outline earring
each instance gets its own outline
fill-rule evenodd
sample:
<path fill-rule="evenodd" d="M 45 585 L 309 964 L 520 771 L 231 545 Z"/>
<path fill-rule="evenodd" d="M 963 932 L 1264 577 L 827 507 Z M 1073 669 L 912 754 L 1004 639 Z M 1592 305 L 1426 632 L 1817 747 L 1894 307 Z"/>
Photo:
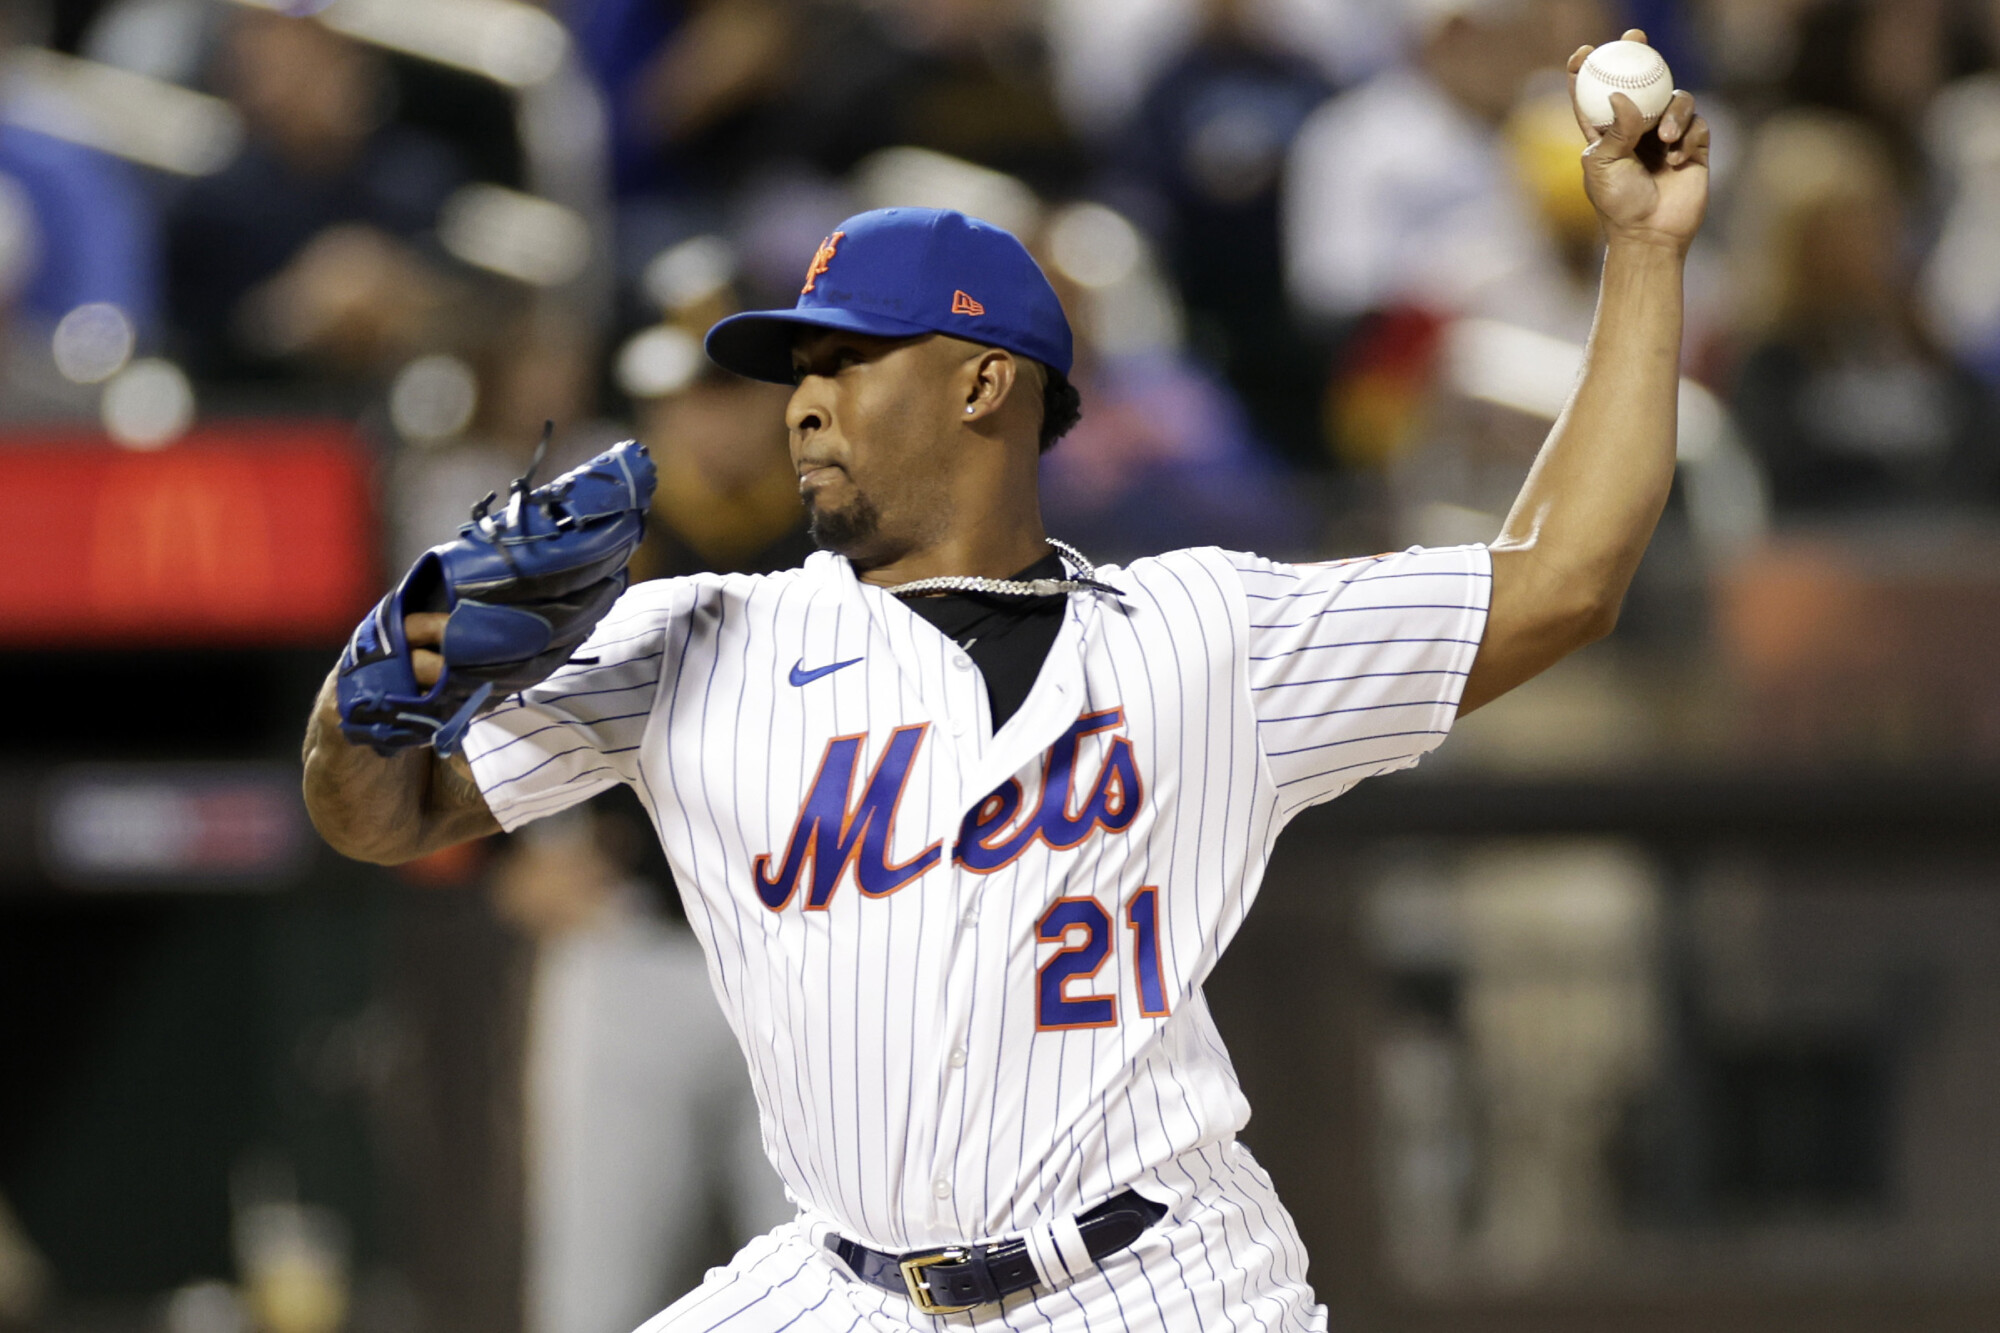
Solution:
<path fill-rule="evenodd" d="M 975 410 L 975 405 L 967 405 L 965 410 L 967 414 L 972 414 Z"/>

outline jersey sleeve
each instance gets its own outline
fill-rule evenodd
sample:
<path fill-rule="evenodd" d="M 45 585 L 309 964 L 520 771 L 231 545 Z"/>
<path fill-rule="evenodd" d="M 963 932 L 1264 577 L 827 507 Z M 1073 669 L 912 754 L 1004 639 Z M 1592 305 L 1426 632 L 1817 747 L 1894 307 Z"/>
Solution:
<path fill-rule="evenodd" d="M 1248 619 L 1248 681 L 1262 752 L 1285 814 L 1335 797 L 1366 777 L 1411 766 L 1442 741 L 1452 723 L 1485 627 L 1491 586 L 1491 560 L 1484 546 L 1424 549 L 1325 564 L 1291 565 L 1240 555 L 1229 556 L 1243 583 Z"/>
<path fill-rule="evenodd" d="M 618 783 L 635 783 L 653 706 L 661 687 L 666 642 L 679 606 L 691 600 L 673 579 L 641 584 L 626 592 L 564 668 L 477 720 L 468 731 L 464 749 L 476 781 L 497 821 L 508 831 L 578 803 Z"/>

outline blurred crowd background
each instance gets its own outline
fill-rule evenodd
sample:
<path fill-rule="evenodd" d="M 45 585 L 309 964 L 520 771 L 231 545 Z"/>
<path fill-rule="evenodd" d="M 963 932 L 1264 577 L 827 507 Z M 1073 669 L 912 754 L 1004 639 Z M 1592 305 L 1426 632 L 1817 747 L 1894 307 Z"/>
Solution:
<path fill-rule="evenodd" d="M 1301 818 L 1212 994 L 1258 1114 L 1247 1134 L 1302 1223 L 1321 1294 L 1347 1329 L 2000 1328 L 2000 690 L 2000 2 L 1951 0 L 0 0 L 0 676 L 9 686 L 0 736 L 0 1326 L 77 1333 L 622 1333 L 787 1209 L 756 1154 L 754 1114 L 665 867 L 633 804 L 613 802 L 390 873 L 339 861 L 302 822 L 295 755 L 309 700 L 347 629 L 393 574 L 527 466 L 546 419 L 556 426 L 548 472 L 637 434 L 662 474 L 640 576 L 786 567 L 807 552 L 779 411 L 786 394 L 709 368 L 699 336 L 732 309 L 791 303 L 818 241 L 850 212 L 893 203 L 959 207 L 1020 233 L 1057 284 L 1076 328 L 1083 423 L 1044 463 L 1049 528 L 1101 561 L 1207 542 L 1306 558 L 1491 538 L 1579 366 L 1601 251 L 1560 70 L 1574 47 L 1643 26 L 1715 126 L 1714 206 L 1690 262 L 1677 491 L 1616 636 L 1469 720 L 1432 762 Z"/>

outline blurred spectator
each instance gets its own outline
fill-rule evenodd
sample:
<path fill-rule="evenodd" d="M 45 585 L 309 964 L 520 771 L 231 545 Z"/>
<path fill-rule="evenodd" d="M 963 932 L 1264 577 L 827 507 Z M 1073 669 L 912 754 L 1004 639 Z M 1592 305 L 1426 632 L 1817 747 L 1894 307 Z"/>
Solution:
<path fill-rule="evenodd" d="M 878 146 L 904 144 L 930 148 L 1015 174 L 1045 193 L 1075 184 L 1084 163 L 1056 103 L 1036 6 L 1026 0 L 891 0 L 884 7 L 880 43 L 897 57 L 870 88 L 859 90 L 851 111 L 875 111 L 869 141 L 852 144 L 853 157 Z"/>
<path fill-rule="evenodd" d="M 441 342 L 403 365 L 389 390 L 389 420 L 404 446 L 391 463 L 387 505 L 393 568 L 404 569 L 429 547 L 450 538 L 467 519 L 471 505 L 489 490 L 505 495 L 511 482 L 528 470 L 546 422 L 558 425 L 535 478 L 545 482 L 610 446 L 621 436 L 618 425 L 595 416 L 596 366 L 594 340 L 577 322 L 508 290 L 487 289 L 477 303 L 479 338 L 453 350 Z"/>
<path fill-rule="evenodd" d="M 1949 0 L 1824 0 L 1805 8 L 1798 21 L 1790 66 L 1780 87 L 1786 104 L 1837 111 L 1869 122 L 1883 141 L 1908 184 L 1917 184 L 1924 174 L 1920 136 L 1924 115 L 1938 91 L 1970 52 L 1978 49 L 1977 35 L 1960 30 L 1961 6 Z"/>
<path fill-rule="evenodd" d="M 138 330 L 150 333 L 158 314 L 158 280 L 153 211 L 137 180 L 124 165 L 96 151 L 0 120 L 0 174 L 8 178 L 14 207 L 25 205 L 36 239 L 32 251 L 16 252 L 14 273 L 5 277 L 18 317 L 48 330 L 78 306 L 100 302 L 115 305 Z M 28 37 L 26 7 L 17 0 L 0 0 L 0 59 Z M 7 76 L 0 65 L 0 88 Z"/>
<path fill-rule="evenodd" d="M 1990 69 L 1955 81 L 1930 103 L 1922 133 L 1928 158 L 1938 172 L 1946 207 L 1939 235 L 1922 272 L 1921 287 L 1929 321 L 1958 356 L 1992 385 L 2000 386 L 2000 72 Z M 1985 47 L 2000 54 L 2000 0 L 1986 0 L 1981 7 L 1986 23 Z"/>
<path fill-rule="evenodd" d="M 531 189 L 517 120 L 536 113 L 516 106 L 516 88 L 422 54 L 451 48 L 451 31 L 403 29 L 411 49 L 377 48 L 383 81 L 380 111 L 401 125 L 421 129 L 446 141 L 473 177 Z M 91 0 L 76 18 L 82 27 L 79 50 L 85 57 L 167 82 L 191 87 L 202 84 L 242 7 L 238 0 L 100 0 Z M 382 35 L 396 11 L 382 10 L 364 16 L 350 36 L 366 31 Z M 270 4 L 259 7 L 315 16 L 328 7 L 325 3 Z M 594 136 L 567 121 L 565 147 L 590 145 Z M 560 81 L 560 77 L 520 91 L 523 98 L 535 98 Z M 542 193 L 561 196 L 562 190 L 542 189 Z"/>
<path fill-rule="evenodd" d="M 1066 118 L 1084 137 L 1101 142 L 1111 140 L 1131 119 L 1147 89 L 1199 34 L 1200 0 L 1049 0 L 1045 21 L 1053 62 L 1053 80 Z"/>
<path fill-rule="evenodd" d="M 1989 504 L 2000 496 L 2000 417 L 1979 382 L 1932 343 L 1916 317 L 1907 267 L 1908 226 L 1891 151 L 1866 123 L 1832 113 L 1800 111 L 1777 115 L 1762 127 L 1750 152 L 1737 227 L 1746 352 L 1735 377 L 1732 406 L 1750 444 L 1768 470 L 1775 505 L 1792 513 L 1906 506 L 1944 507 Z"/>
<path fill-rule="evenodd" d="M 707 572 L 767 572 L 796 566 L 815 549 L 808 534 L 784 417 L 790 389 L 733 376 L 713 364 L 702 349 L 701 338 L 714 322 L 744 307 L 737 250 L 717 235 L 694 237 L 656 256 L 646 272 L 650 300 L 665 318 L 631 336 L 618 355 L 614 378 L 637 412 L 637 436 L 651 450 L 659 475 L 647 537 L 634 559 L 634 578 L 672 577 Z"/>
<path fill-rule="evenodd" d="M 1192 545 L 1215 544 L 1289 554 L 1312 549 L 1321 517 L 1252 432 L 1241 405 L 1225 385 L 1182 353 L 1158 349 L 1101 362 L 1079 362 L 1071 377 L 1083 397 L 1084 419 L 1043 460 L 1043 509 L 1050 531 L 1083 545 L 1094 558 L 1124 559 Z"/>
<path fill-rule="evenodd" d="M 634 376 L 648 373 L 637 362 L 650 356 L 656 369 L 665 361 L 666 377 L 626 385 L 636 396 L 639 436 L 655 457 L 659 475 L 648 535 L 634 563 L 635 578 L 668 577 L 704 572 L 760 572 L 796 566 L 815 549 L 808 535 L 783 419 L 788 389 L 731 376 L 707 362 L 694 331 L 676 323 L 643 332 L 625 361 Z"/>
<path fill-rule="evenodd" d="M 1643 847 L 1614 840 L 1520 841 L 1471 851 L 1458 868 L 1457 904 L 1464 943 L 1463 1018 L 1471 1080 L 1480 1093 L 1483 1156 L 1473 1242 L 1488 1272 L 1516 1286 L 1566 1262 L 1574 1252 L 1601 1250 L 1614 1235 L 1618 1219 L 1613 1147 L 1633 1097 L 1655 1073 L 1664 1031 L 1659 976 L 1661 874 Z"/>
<path fill-rule="evenodd" d="M 702 949 L 678 917 L 654 910 L 655 890 L 635 880 L 632 865 L 657 837 L 634 798 L 627 794 L 533 826 L 514 842 L 496 880 L 501 912 L 539 941 L 530 1009 L 527 1066 L 528 1183 L 525 1333 L 627 1333 L 700 1280 L 701 1270 L 795 1213 L 760 1145 L 757 1107 L 736 1040 L 715 1002 Z M 728 1217 L 722 1235 L 714 1234 L 717 1209 Z"/>
<path fill-rule="evenodd" d="M 1075 330 L 1075 361 L 1069 376 L 1082 395 L 1083 419 L 1043 460 L 1043 510 L 1051 532 L 1075 540 L 1096 558 L 1117 559 L 1206 543 L 1285 553 L 1309 548 L 1323 517 L 1257 435 L 1237 395 L 1181 345 L 1170 290 L 1160 280 L 1143 237 L 1130 222 L 1103 205 L 1084 203 L 1053 210 L 1036 245 Z"/>
<path fill-rule="evenodd" d="M 649 253 L 710 226 L 734 197 L 771 176 L 804 171 L 823 178 L 843 173 L 876 148 L 905 144 L 928 147 L 1050 183 L 1073 181 L 1084 165 L 1055 101 L 1033 7 L 1024 0 L 702 0 L 660 5 L 648 0 L 596 0 L 575 18 L 586 59 L 602 82 L 611 110 L 616 181 L 628 221 L 646 228 L 635 240 Z"/>
<path fill-rule="evenodd" d="M 1525 78 L 1539 65 L 1557 65 L 1573 47 L 1557 47 L 1579 19 L 1530 0 L 1411 0 L 1415 58 L 1328 104 L 1308 121 L 1293 146 L 1283 205 L 1289 288 L 1304 314 L 1335 323 L 1371 311 L 1407 305 L 1447 314 L 1479 314 L 1578 339 L 1589 325 L 1590 294 L 1569 280 L 1547 231 L 1517 180 L 1498 129 L 1515 104 Z"/>
<path fill-rule="evenodd" d="M 0 172 L 0 424 L 91 416 L 95 401 L 90 389 L 61 374 L 54 359 L 48 327 L 22 307 L 21 298 L 39 265 L 43 244 L 29 193 L 11 176 Z"/>
<path fill-rule="evenodd" d="M 595 0 L 574 6 L 571 18 L 587 61 L 602 84 L 612 107 L 612 147 L 615 190 L 626 196 L 665 190 L 681 193 L 700 188 L 697 180 L 709 170 L 727 170 L 730 162 L 703 162 L 703 139 L 777 95 L 793 46 L 797 18 L 793 7 L 782 0 L 745 0 L 740 4 L 702 3 L 697 0 Z"/>
<path fill-rule="evenodd" d="M 1147 88 L 1199 37 L 1206 0 L 1048 0 L 1045 21 L 1061 103 L 1072 124 L 1089 139 L 1104 140 L 1126 124 Z M 1265 50 L 1287 52 L 1310 63 L 1335 84 L 1353 83 L 1373 75 L 1400 57 L 1404 43 L 1403 0 L 1245 0 L 1240 17 L 1245 31 Z"/>
<path fill-rule="evenodd" d="M 1163 206 L 1166 259 L 1188 308 L 1196 343 L 1219 364 L 1266 434 L 1299 461 L 1317 461 L 1317 403 L 1325 359 L 1297 329 L 1285 290 L 1278 200 L 1286 153 L 1299 127 L 1332 90 L 1317 66 L 1259 36 L 1251 21 L 1252 0 L 1203 0 L 1199 39 L 1151 85 L 1131 126 L 1125 160 Z"/>
<path fill-rule="evenodd" d="M 251 140 L 225 171 L 191 184 L 173 206 L 168 235 L 170 308 L 192 369 L 209 377 L 256 378 L 308 369 L 348 379 L 379 372 L 422 345 L 449 292 L 444 278 L 413 241 L 434 224 L 441 203 L 466 174 L 451 150 L 426 134 L 386 122 L 384 70 L 378 55 L 318 23 L 250 8 L 233 15 L 217 55 L 216 81 L 245 117 Z"/>

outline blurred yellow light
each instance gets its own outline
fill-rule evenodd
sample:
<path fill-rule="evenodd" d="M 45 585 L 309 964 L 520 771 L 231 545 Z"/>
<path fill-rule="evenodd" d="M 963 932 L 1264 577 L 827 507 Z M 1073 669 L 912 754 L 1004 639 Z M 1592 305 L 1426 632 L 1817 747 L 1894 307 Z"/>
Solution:
<path fill-rule="evenodd" d="M 1596 215 L 1583 186 L 1580 158 L 1585 143 L 1566 92 L 1559 87 L 1525 98 L 1510 115 L 1503 130 L 1515 176 L 1550 226 L 1566 239 L 1594 241 L 1599 232 Z"/>
<path fill-rule="evenodd" d="M 1051 259 L 1061 273 L 1085 288 L 1100 289 L 1114 286 L 1132 276 L 1144 255 L 1145 243 L 1135 227 L 1117 212 L 1100 204 L 1086 203 L 1066 207 L 1049 225 L 1048 240 Z"/>

